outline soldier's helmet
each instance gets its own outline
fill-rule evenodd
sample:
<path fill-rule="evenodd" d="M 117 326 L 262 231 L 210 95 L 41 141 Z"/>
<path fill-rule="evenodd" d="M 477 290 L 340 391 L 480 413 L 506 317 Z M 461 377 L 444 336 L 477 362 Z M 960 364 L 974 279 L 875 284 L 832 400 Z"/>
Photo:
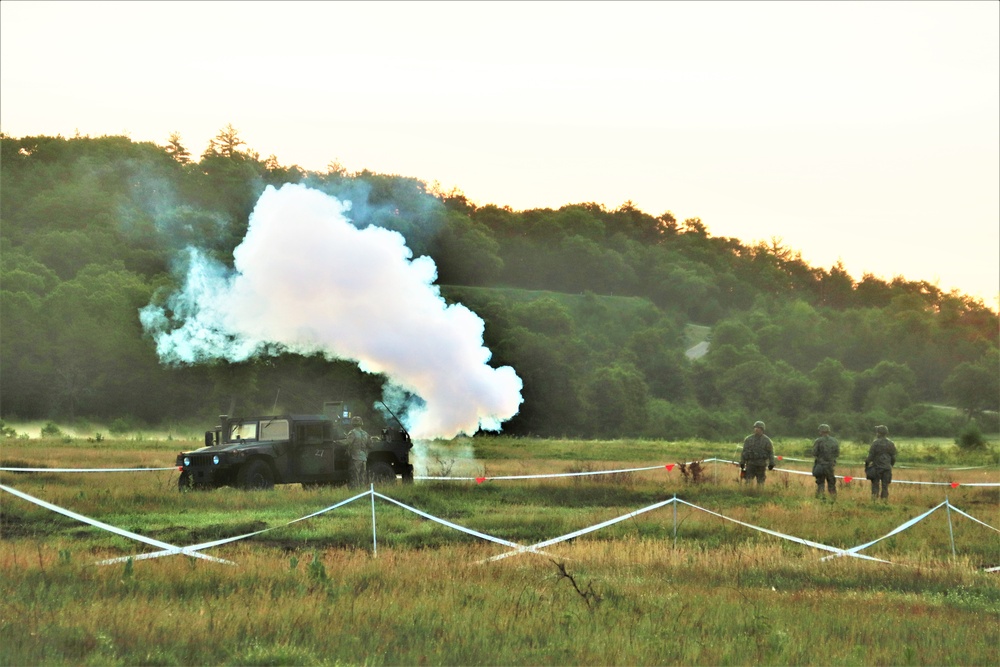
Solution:
<path fill-rule="evenodd" d="M 764 429 L 765 425 L 763 421 L 756 421 L 754 424 L 754 428 L 759 428 Z"/>
<path fill-rule="evenodd" d="M 875 429 L 875 433 L 878 435 L 882 435 L 883 436 L 888 434 L 888 430 L 886 426 L 882 425 L 878 425 Z"/>
<path fill-rule="evenodd" d="M 820 424 L 818 428 L 819 432 L 823 433 L 824 432 L 829 433 L 831 429 L 829 425 L 825 424 Z"/>
<path fill-rule="evenodd" d="M 363 426 L 363 419 L 359 416 L 354 416 L 351 421 L 352 425 L 355 426 Z"/>

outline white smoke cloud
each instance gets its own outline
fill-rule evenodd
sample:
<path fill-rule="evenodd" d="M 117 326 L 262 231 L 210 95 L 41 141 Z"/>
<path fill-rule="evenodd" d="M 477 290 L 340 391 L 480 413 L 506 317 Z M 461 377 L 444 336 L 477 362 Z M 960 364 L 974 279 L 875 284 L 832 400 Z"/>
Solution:
<path fill-rule="evenodd" d="M 447 305 L 435 284 L 436 267 L 429 257 L 414 258 L 399 233 L 372 226 L 359 230 L 344 217 L 351 205 L 306 186 L 287 184 L 278 189 L 267 187 L 250 217 L 247 235 L 234 252 L 234 270 L 229 270 L 193 249 L 189 251 L 186 284 L 166 301 L 168 310 L 150 304 L 139 313 L 143 326 L 154 336 L 161 362 L 193 364 L 219 358 L 236 362 L 283 351 L 356 361 L 365 372 L 386 374 L 394 385 L 423 399 L 424 405 L 408 414 L 408 429 L 415 438 L 452 437 L 481 429 L 496 430 L 520 409 L 522 381 L 511 367 L 489 367 L 491 353 L 483 344 L 484 321 L 461 304 Z"/>

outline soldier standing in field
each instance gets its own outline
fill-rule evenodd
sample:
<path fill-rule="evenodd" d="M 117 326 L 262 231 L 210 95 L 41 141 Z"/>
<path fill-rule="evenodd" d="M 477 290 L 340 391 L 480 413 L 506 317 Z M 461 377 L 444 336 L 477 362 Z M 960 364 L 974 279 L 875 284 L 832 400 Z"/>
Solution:
<path fill-rule="evenodd" d="M 871 491 L 873 500 L 877 498 L 888 499 L 888 487 L 892 479 L 892 468 L 896 461 L 897 450 L 894 443 L 887 438 L 888 430 L 886 426 L 880 425 L 875 428 L 876 438 L 872 443 L 865 461 L 865 469 L 867 478 L 871 481 Z"/>
<path fill-rule="evenodd" d="M 363 428 L 363 419 L 356 415 L 351 422 L 353 427 L 347 436 L 347 444 L 351 460 L 350 481 L 352 487 L 358 488 L 366 484 L 367 472 L 367 460 L 370 440 L 368 434 Z"/>
<path fill-rule="evenodd" d="M 772 442 L 769 437 L 764 434 L 765 424 L 761 420 L 754 423 L 754 433 L 750 435 L 744 440 L 740 463 L 740 467 L 747 484 L 754 477 L 758 485 L 764 484 L 766 477 L 766 470 L 773 470 L 776 463 Z"/>
<path fill-rule="evenodd" d="M 839 452 L 839 442 L 830 435 L 830 426 L 822 423 L 819 427 L 820 437 L 813 442 L 812 454 L 815 458 L 813 472 L 817 485 L 816 498 L 823 498 L 825 481 L 828 492 L 832 501 L 836 496 L 836 484 L 835 467 Z"/>

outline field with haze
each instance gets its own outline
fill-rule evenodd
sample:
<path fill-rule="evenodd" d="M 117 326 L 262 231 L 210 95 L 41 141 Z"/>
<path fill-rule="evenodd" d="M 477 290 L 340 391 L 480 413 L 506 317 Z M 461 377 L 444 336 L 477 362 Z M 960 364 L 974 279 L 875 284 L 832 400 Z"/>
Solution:
<path fill-rule="evenodd" d="M 569 441 L 495 437 L 424 443 L 416 484 L 388 486 L 302 521 L 359 493 L 343 486 L 310 491 L 293 484 L 262 493 L 232 489 L 178 494 L 176 471 L 0 473 L 3 486 L 112 526 L 171 545 L 188 546 L 266 531 L 200 551 L 225 563 L 179 555 L 140 559 L 158 549 L 55 512 L 5 490 L 2 494 L 0 664 L 93 665 L 399 665 L 915 664 L 996 665 L 1000 640 L 1000 579 L 985 570 L 1000 565 L 1000 490 L 979 484 L 1000 483 L 996 448 L 966 454 L 947 441 L 897 439 L 900 455 L 889 503 L 872 503 L 864 479 L 841 483 L 836 502 L 814 499 L 805 440 L 775 443 L 783 459 L 762 490 L 741 487 L 733 464 L 706 462 L 695 481 L 691 461 L 734 457 L 735 444 L 698 441 Z M 176 452 L 199 445 L 173 435 L 169 440 L 135 436 L 125 439 L 4 439 L 2 467 L 170 468 Z M 803 541 L 847 549 L 878 539 L 946 501 L 951 504 L 860 553 L 882 561 L 836 557 Z M 837 474 L 862 477 L 863 445 L 845 444 Z M 502 542 L 530 545 L 550 541 L 539 553 L 516 553 Z M 960 486 L 906 484 L 902 481 L 955 482 Z"/>

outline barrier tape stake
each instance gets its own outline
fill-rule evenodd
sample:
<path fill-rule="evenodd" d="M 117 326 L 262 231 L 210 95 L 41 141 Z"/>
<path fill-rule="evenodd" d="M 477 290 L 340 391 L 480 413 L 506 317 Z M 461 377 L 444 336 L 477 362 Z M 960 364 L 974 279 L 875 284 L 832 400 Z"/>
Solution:
<path fill-rule="evenodd" d="M 372 520 L 373 548 L 373 557 L 377 557 L 376 525 L 375 514 L 375 502 L 374 487 L 371 483 L 370 489 Z"/>
<path fill-rule="evenodd" d="M 953 556 L 953 560 L 957 558 L 953 529 L 952 519 L 950 513 L 950 501 L 948 500 L 948 496 L 946 493 L 946 501 L 945 505 L 950 537 Z"/>
<path fill-rule="evenodd" d="M 676 551 L 677 543 L 677 510 L 676 493 L 673 496 L 673 526 L 674 548 Z"/>

